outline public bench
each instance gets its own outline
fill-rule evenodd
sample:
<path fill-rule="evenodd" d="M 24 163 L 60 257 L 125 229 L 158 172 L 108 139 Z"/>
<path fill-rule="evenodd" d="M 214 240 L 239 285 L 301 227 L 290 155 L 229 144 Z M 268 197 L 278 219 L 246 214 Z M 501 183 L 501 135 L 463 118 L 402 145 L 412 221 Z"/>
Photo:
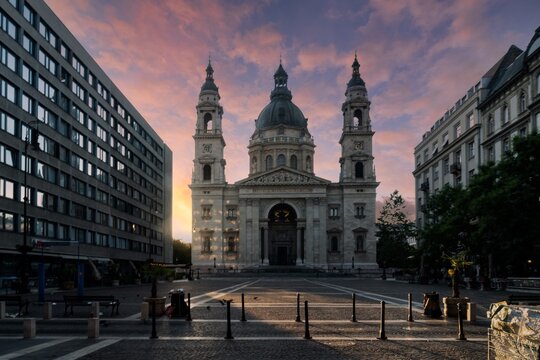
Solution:
<path fill-rule="evenodd" d="M 507 302 L 509 305 L 512 304 L 517 305 L 515 304 L 536 305 L 540 305 L 540 294 L 517 294 L 519 295 L 512 294 L 514 295 L 509 295 Z"/>
<path fill-rule="evenodd" d="M 29 301 L 22 296 L 20 295 L 0 295 L 0 301 L 4 301 L 6 304 L 6 306 L 11 305 L 17 305 L 18 307 L 18 314 L 22 315 L 27 314 L 28 314 L 28 309 Z M 24 307 L 25 311 L 23 313 L 22 311 Z"/>
<path fill-rule="evenodd" d="M 99 302 L 100 306 L 111 307 L 111 316 L 118 315 L 119 313 L 119 307 L 120 301 L 113 296 L 95 295 L 80 296 L 76 295 L 64 295 L 65 311 L 63 316 L 67 316 L 68 312 L 68 307 L 70 310 L 70 314 L 73 315 L 73 306 L 91 306 L 93 302 Z"/>

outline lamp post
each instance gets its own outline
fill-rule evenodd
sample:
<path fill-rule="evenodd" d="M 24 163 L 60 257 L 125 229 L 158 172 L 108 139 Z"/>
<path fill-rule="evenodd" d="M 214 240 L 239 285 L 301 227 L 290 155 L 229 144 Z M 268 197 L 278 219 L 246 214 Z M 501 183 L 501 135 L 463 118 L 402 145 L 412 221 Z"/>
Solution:
<path fill-rule="evenodd" d="M 29 265 L 28 253 L 32 250 L 32 246 L 28 245 L 28 220 L 27 211 L 28 197 L 27 176 L 29 164 L 27 153 L 29 144 L 31 144 L 34 150 L 38 151 L 40 150 L 39 143 L 39 131 L 37 125 L 35 129 L 30 126 L 34 123 L 39 124 L 38 120 L 26 123 L 27 127 L 24 142 L 24 180 L 23 215 L 24 220 L 23 225 L 23 245 L 19 245 L 15 248 L 21 253 L 21 260 L 22 264 L 21 269 L 21 282 L 19 290 L 20 293 L 25 294 L 29 292 L 28 286 L 29 272 Z"/>

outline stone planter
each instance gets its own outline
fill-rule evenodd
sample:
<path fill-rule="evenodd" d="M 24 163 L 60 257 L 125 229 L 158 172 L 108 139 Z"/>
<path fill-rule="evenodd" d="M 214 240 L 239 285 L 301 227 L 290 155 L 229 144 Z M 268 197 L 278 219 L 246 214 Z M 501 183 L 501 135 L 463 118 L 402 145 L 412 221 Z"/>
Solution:
<path fill-rule="evenodd" d="M 457 308 L 457 304 L 460 303 L 462 304 L 461 311 L 462 318 L 466 320 L 467 314 L 467 303 L 470 303 L 470 299 L 466 297 L 461 298 L 443 297 L 443 313 L 445 317 L 457 317 L 458 313 Z"/>
<path fill-rule="evenodd" d="M 165 307 L 166 297 L 159 297 L 153 298 L 149 297 L 145 297 L 143 302 L 148 302 L 149 304 L 149 314 L 151 315 L 153 314 L 152 309 L 152 302 L 155 302 L 156 306 L 156 316 L 160 316 L 164 314 L 165 312 Z"/>

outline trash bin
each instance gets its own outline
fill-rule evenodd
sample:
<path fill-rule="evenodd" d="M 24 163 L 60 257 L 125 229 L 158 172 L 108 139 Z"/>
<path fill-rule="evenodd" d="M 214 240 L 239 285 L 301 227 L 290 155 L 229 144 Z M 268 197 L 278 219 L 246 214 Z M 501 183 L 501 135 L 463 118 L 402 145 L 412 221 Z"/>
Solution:
<path fill-rule="evenodd" d="M 432 318 L 440 318 L 442 314 L 442 312 L 440 308 L 439 299 L 439 295 L 436 291 L 431 293 L 424 293 L 423 295 L 423 299 L 424 315 L 428 316 Z"/>
<path fill-rule="evenodd" d="M 187 305 L 185 301 L 185 297 L 183 289 L 170 290 L 171 300 L 171 304 L 172 308 L 171 317 L 174 318 L 185 317 L 187 314 Z"/>

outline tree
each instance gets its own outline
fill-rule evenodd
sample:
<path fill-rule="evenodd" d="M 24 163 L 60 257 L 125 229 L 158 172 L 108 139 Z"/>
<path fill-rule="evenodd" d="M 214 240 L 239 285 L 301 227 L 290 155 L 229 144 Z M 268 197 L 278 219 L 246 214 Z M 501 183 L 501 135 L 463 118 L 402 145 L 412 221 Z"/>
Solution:
<path fill-rule="evenodd" d="M 403 268 L 408 267 L 412 264 L 411 259 L 414 252 L 414 248 L 408 244 L 408 239 L 416 236 L 416 229 L 414 223 L 408 219 L 405 211 L 406 205 L 404 200 L 396 189 L 385 202 L 377 220 L 377 225 L 378 229 L 376 235 L 378 237 L 377 248 L 377 261 L 380 266 Z"/>
<path fill-rule="evenodd" d="M 179 239 L 173 239 L 173 263 L 178 264 L 191 264 L 191 243 L 186 243 Z"/>

